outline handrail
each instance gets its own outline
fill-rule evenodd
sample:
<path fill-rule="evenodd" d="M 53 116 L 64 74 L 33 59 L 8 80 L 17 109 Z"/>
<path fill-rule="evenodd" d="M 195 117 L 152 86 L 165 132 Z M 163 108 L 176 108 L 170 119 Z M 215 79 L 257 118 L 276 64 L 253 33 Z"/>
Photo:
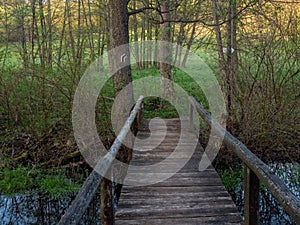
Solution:
<path fill-rule="evenodd" d="M 294 219 L 297 224 L 300 224 L 300 199 L 295 196 L 288 188 L 281 179 L 270 170 L 269 167 L 254 154 L 241 142 L 227 131 L 213 119 L 207 111 L 190 95 L 189 100 L 191 104 L 191 107 L 195 108 L 198 113 L 207 124 L 214 128 L 214 132 L 218 135 L 224 135 L 224 143 L 228 149 L 231 149 L 243 162 L 247 167 L 245 170 L 246 178 L 257 184 L 257 187 L 251 187 L 251 182 L 246 185 L 245 193 L 248 193 L 249 195 L 245 201 L 248 205 L 254 202 L 255 206 L 247 205 L 247 210 L 245 207 L 245 213 L 250 213 L 247 215 L 245 214 L 245 224 L 258 224 L 258 208 L 259 200 L 255 201 L 250 197 L 258 198 L 258 187 L 259 183 L 258 178 L 272 194 L 290 216 Z M 250 212 L 246 212 L 248 209 Z"/>
<path fill-rule="evenodd" d="M 82 216 L 86 210 L 98 188 L 102 178 L 100 174 L 104 174 L 108 171 L 120 148 L 122 143 L 131 127 L 142 105 L 143 100 L 144 96 L 140 96 L 135 105 L 132 111 L 110 149 L 106 155 L 99 160 L 94 169 L 89 176 L 85 181 L 81 189 L 78 193 L 76 197 L 73 201 L 70 206 L 62 217 L 58 224 L 63 225 L 78 224 Z"/>

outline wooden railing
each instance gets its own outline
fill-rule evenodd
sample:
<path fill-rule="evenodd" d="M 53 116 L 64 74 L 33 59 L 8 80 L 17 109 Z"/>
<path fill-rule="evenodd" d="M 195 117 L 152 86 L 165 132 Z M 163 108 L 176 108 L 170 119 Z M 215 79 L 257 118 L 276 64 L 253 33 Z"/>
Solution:
<path fill-rule="evenodd" d="M 262 161 L 254 154 L 241 142 L 227 131 L 215 121 L 210 115 L 194 98 L 190 96 L 189 99 L 191 107 L 190 108 L 190 122 L 193 126 L 193 115 L 195 110 L 206 123 L 212 128 L 213 128 L 215 133 L 220 136 L 224 136 L 223 142 L 227 148 L 231 150 L 241 159 L 244 164 L 244 192 L 245 200 L 244 211 L 245 225 L 255 225 L 259 224 L 259 184 L 262 182 L 288 214 L 294 219 L 297 224 L 300 224 L 300 201 L 289 189 L 279 177 L 275 175 L 263 161 Z"/>
<path fill-rule="evenodd" d="M 135 105 L 131 113 L 120 132 L 114 142 L 107 154 L 99 160 L 94 169 L 84 183 L 81 189 L 78 193 L 76 197 L 73 201 L 70 206 L 62 217 L 58 224 L 61 225 L 65 225 L 78 224 L 80 221 L 82 216 L 88 207 L 100 184 L 102 177 L 100 174 L 106 174 L 110 168 L 113 161 L 115 159 L 123 141 L 128 133 L 136 117 L 142 107 L 144 97 L 140 96 Z"/>

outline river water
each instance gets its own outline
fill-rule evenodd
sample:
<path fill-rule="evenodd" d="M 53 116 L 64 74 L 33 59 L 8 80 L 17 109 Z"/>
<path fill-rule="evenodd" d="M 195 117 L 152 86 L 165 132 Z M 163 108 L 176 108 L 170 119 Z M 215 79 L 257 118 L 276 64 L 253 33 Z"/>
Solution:
<path fill-rule="evenodd" d="M 285 213 L 284 209 L 277 202 L 269 191 L 261 184 L 260 191 L 260 223 L 266 225 L 297 225 L 289 215 Z M 299 164 L 285 163 L 274 163 L 268 165 L 274 173 L 282 179 L 287 186 L 293 193 L 295 195 L 300 199 L 300 182 L 299 178 L 300 168 Z M 244 195 L 243 184 L 242 178 L 236 188 L 233 198 L 238 208 L 243 216 L 244 206 L 243 207 L 244 202 L 243 199 Z"/>
<path fill-rule="evenodd" d="M 18 195 L 11 197 L 0 195 L 0 225 L 17 225 L 38 224 L 49 225 L 56 224 L 59 220 L 64 211 L 70 204 L 75 195 L 58 198 L 52 198 L 48 196 L 35 194 L 31 195 Z M 262 187 L 260 195 L 260 216 L 261 224 L 268 225 L 296 225 L 296 223 L 285 213 L 283 209 L 276 201 L 269 192 Z M 300 198 L 299 164 L 295 165 L 288 163 L 284 164 L 280 163 L 270 164 L 271 169 L 281 178 L 295 195 Z M 100 203 L 99 194 L 96 194 L 90 206 L 86 211 L 81 221 L 81 224 L 100 224 L 100 214 L 99 209 Z M 233 197 L 242 215 L 243 211 L 243 183 L 242 180 L 237 186 Z"/>

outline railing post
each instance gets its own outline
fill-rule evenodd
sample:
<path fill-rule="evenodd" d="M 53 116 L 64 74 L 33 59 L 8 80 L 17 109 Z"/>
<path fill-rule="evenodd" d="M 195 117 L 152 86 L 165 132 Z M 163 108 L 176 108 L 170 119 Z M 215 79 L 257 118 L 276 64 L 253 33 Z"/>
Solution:
<path fill-rule="evenodd" d="M 144 101 L 143 101 L 140 108 L 138 112 L 137 119 L 138 127 L 138 131 L 140 131 L 144 129 L 143 125 L 144 123 Z"/>
<path fill-rule="evenodd" d="M 190 113 L 189 117 L 190 127 L 192 130 L 193 132 L 194 130 L 194 107 L 190 102 Z"/>
<path fill-rule="evenodd" d="M 101 180 L 100 189 L 100 216 L 101 224 L 104 225 L 109 225 L 113 224 L 114 217 L 114 213 L 113 208 L 114 208 L 113 203 L 113 196 L 112 185 L 112 181 L 106 178 L 104 178 Z"/>
<path fill-rule="evenodd" d="M 259 223 L 259 180 L 255 173 L 249 168 L 245 165 L 244 166 L 244 211 L 245 225 L 258 225 Z"/>

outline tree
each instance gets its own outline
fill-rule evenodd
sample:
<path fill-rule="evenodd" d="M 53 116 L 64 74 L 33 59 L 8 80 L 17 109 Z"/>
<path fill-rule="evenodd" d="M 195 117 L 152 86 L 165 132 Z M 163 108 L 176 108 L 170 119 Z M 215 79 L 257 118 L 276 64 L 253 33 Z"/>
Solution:
<path fill-rule="evenodd" d="M 110 29 L 109 50 L 112 50 L 122 45 L 124 46 L 121 51 L 113 52 L 113 56 L 109 55 L 109 61 L 112 71 L 116 71 L 113 75 L 113 83 L 115 96 L 117 97 L 121 90 L 125 87 L 130 84 L 132 80 L 130 64 L 130 53 L 128 44 L 129 42 L 128 15 L 128 11 L 127 7 L 128 1 L 120 0 L 108 0 L 109 7 Z M 101 183 L 101 220 L 102 224 L 113 224 L 113 206 L 112 183 L 109 179 L 103 179 Z M 133 102 L 133 92 L 131 87 L 121 100 L 116 103 L 119 111 L 116 127 L 116 134 L 118 134 L 128 117 L 128 112 L 129 112 Z M 122 146 L 117 157 L 117 159 L 127 164 L 131 158 L 131 151 L 128 147 Z M 117 197 L 120 195 L 122 184 L 116 184 L 116 191 Z M 125 64 L 121 69 L 117 69 L 121 64 Z M 122 173 L 117 175 L 122 177 L 126 174 Z"/>
<path fill-rule="evenodd" d="M 161 87 L 162 89 L 163 98 L 174 96 L 173 95 L 174 89 L 173 85 L 171 81 L 173 80 L 172 75 L 171 68 L 172 52 L 171 43 L 170 45 L 171 39 L 171 25 L 170 21 L 171 17 L 170 10 L 171 5 L 169 0 L 168 0 L 161 2 L 160 6 L 161 18 L 160 31 L 161 29 L 160 40 L 162 41 L 159 47 L 159 57 L 162 61 L 160 64 Z"/>
<path fill-rule="evenodd" d="M 231 131 L 231 122 L 233 95 L 233 81 L 237 73 L 238 58 L 237 57 L 237 24 L 236 20 L 237 10 L 236 0 L 231 0 L 227 3 L 221 3 L 216 0 L 212 0 L 212 12 L 213 16 L 215 33 L 216 37 L 218 53 L 218 60 L 219 68 L 222 79 L 226 100 L 227 111 L 229 115 L 229 120 L 227 124 L 227 129 Z M 226 34 L 222 33 L 222 27 L 221 20 L 226 21 Z"/>

